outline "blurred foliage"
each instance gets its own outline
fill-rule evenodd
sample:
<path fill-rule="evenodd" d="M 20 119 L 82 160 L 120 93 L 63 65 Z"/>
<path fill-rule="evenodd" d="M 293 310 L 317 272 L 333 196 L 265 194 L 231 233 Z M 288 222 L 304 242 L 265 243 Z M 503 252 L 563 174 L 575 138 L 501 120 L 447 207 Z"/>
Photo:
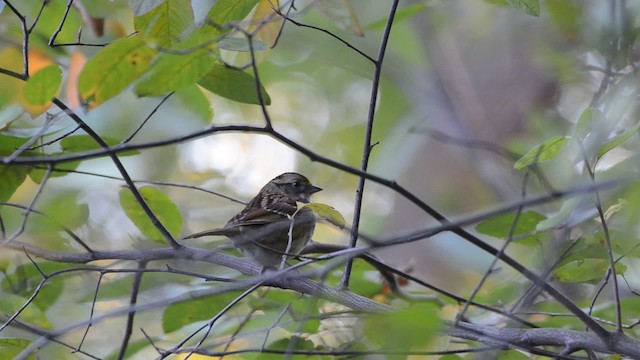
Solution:
<path fill-rule="evenodd" d="M 374 118 L 369 171 L 404 187 L 419 199 L 464 220 L 463 212 L 498 207 L 469 226 L 488 244 L 495 245 L 544 278 L 612 329 L 617 317 L 610 274 L 616 270 L 624 326 L 635 323 L 638 314 L 640 193 L 638 183 L 638 44 L 640 5 L 628 1 L 532 0 L 428 0 L 403 3 L 397 9 L 378 88 L 371 90 L 381 37 L 389 19 L 389 3 L 327 0 L 291 2 L 260 0 L 49 1 L 27 0 L 0 2 L 0 247 L 9 246 L 0 253 L 0 324 L 16 313 L 20 325 L 0 329 L 0 358 L 12 358 L 32 345 L 42 331 L 55 331 L 85 320 L 88 343 L 73 334 L 63 339 L 87 352 L 118 359 L 123 325 L 109 320 L 92 325 L 89 317 L 130 306 L 135 262 L 117 260 L 74 264 L 27 257 L 28 246 L 38 246 L 52 253 L 74 254 L 91 248 L 120 254 L 126 250 L 164 247 L 167 243 L 131 191 L 111 157 L 117 156 L 158 221 L 177 239 L 196 229 L 222 226 L 261 185 L 278 173 L 296 169 L 325 189 L 310 206 L 318 216 L 337 226 L 318 225 L 314 240 L 344 244 L 353 214 L 353 193 L 359 179 L 337 170 L 323 158 L 354 168 L 360 167 L 367 119 Z M 492 258 L 451 236 L 442 247 L 429 240 L 393 247 L 384 242 L 431 225 L 431 219 L 390 189 L 367 182 L 360 232 L 380 242 L 393 268 L 429 283 L 429 288 L 401 278 L 393 289 L 370 263 L 355 260 L 348 290 L 399 309 L 389 314 L 357 314 L 333 302 L 277 288 L 259 289 L 245 298 L 237 299 L 251 279 L 230 270 L 199 263 L 197 259 L 151 262 L 140 283 L 138 304 L 161 303 L 147 313 L 139 311 L 125 358 L 156 357 L 155 345 L 168 349 L 181 342 L 210 352 L 247 351 L 241 358 L 281 358 L 286 351 L 321 351 L 386 352 L 389 358 L 407 358 L 407 352 L 474 348 L 478 343 L 464 340 L 454 346 L 440 336 L 453 310 L 463 307 L 433 284 L 482 304 L 508 310 L 539 327 L 583 330 L 585 325 L 552 298 L 540 296 L 524 277 L 504 265 L 490 266 Z M 343 273 L 333 262 L 318 262 L 310 266 L 324 284 L 339 288 Z M 508 324 L 506 319 L 473 305 L 464 317 L 475 323 Z M 199 274 L 226 276 L 233 286 L 218 294 L 220 283 Z M 497 359 L 528 358 L 517 350 L 495 350 Z M 533 193 L 546 198 L 515 212 Z M 53 358 L 65 347 L 46 347 L 41 356 Z M 210 334 L 190 336 L 206 322 L 211 322 Z M 227 251 L 229 242 L 219 241 L 204 245 Z M 619 181 L 597 190 L 584 188 L 610 180 Z M 626 327 L 625 335 L 639 337 L 637 327 Z M 470 359 L 474 356 L 462 353 L 441 359 Z M 67 359 L 83 358 L 69 349 Z M 300 147 L 314 154 L 303 157 Z"/>

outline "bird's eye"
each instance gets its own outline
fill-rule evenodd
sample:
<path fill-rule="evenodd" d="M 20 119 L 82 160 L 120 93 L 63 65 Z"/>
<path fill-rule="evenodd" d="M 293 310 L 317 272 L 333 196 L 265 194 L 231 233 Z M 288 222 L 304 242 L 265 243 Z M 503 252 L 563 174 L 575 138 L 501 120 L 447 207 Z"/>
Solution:
<path fill-rule="evenodd" d="M 300 188 L 304 185 L 298 180 L 295 180 L 292 182 L 292 186 L 295 188 Z"/>

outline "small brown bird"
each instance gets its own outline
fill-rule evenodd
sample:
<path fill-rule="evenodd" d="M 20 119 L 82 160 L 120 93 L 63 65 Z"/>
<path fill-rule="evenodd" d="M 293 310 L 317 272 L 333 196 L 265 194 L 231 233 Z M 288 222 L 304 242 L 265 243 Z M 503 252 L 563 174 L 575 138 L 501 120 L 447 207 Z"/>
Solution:
<path fill-rule="evenodd" d="M 230 219 L 223 228 L 204 231 L 186 237 L 186 239 L 208 236 L 222 235 L 231 238 L 235 247 L 256 262 L 264 267 L 275 266 L 282 262 L 283 255 L 287 254 L 288 258 L 299 254 L 312 237 L 315 227 L 315 215 L 309 208 L 298 209 L 296 202 L 309 203 L 311 195 L 323 189 L 311 184 L 306 177 L 297 173 L 287 172 L 276 177 L 267 183 L 243 210 Z"/>

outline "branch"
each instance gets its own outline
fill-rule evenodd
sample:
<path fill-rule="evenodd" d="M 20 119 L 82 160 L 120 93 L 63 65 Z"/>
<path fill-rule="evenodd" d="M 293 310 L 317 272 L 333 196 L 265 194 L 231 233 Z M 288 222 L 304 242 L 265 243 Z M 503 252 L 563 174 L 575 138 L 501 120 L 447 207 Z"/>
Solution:
<path fill-rule="evenodd" d="M 178 249 L 168 248 L 137 250 L 117 250 L 107 251 L 97 250 L 91 253 L 67 253 L 53 251 L 17 241 L 12 241 L 4 247 L 19 251 L 24 251 L 31 255 L 53 261 L 59 262 L 83 264 L 98 260 L 125 260 L 141 262 L 164 260 L 185 259 L 205 262 L 223 266 L 236 270 L 246 275 L 253 276 L 251 282 L 263 282 L 267 286 L 275 287 L 297 291 L 309 295 L 315 296 L 347 306 L 356 311 L 369 312 L 383 312 L 390 311 L 391 307 L 374 301 L 365 297 L 346 291 L 337 289 L 314 281 L 307 278 L 308 274 L 288 272 L 285 277 L 283 272 L 266 273 L 261 275 L 262 267 L 247 260 L 218 252 L 209 250 L 184 246 Z M 246 283 L 241 283 L 240 287 L 246 287 Z"/>
<path fill-rule="evenodd" d="M 482 342 L 486 344 L 496 344 L 503 345 L 507 342 L 510 346 L 519 347 L 544 346 L 559 346 L 572 349 L 589 350 L 605 353 L 615 353 L 633 358 L 640 358 L 640 342 L 620 333 L 611 335 L 616 339 L 608 343 L 604 342 L 599 336 L 593 333 L 563 329 L 538 328 L 534 329 L 500 328 L 464 323 L 459 323 L 457 327 L 449 329 L 448 335 L 455 337 Z"/>
<path fill-rule="evenodd" d="M 378 95 L 382 73 L 382 67 L 386 52 L 389 39 L 399 0 L 393 1 L 380 44 L 377 58 L 374 64 L 373 82 L 371 88 L 370 100 L 366 125 L 361 164 L 360 168 L 362 172 L 367 172 L 368 165 L 372 149 L 372 136 Z M 348 246 L 352 248 L 356 246 L 358 237 L 357 235 L 359 228 L 366 177 L 360 176 L 354 202 L 354 210 L 351 235 Z M 341 286 L 348 289 L 353 264 L 353 260 L 348 260 L 345 265 Z"/>

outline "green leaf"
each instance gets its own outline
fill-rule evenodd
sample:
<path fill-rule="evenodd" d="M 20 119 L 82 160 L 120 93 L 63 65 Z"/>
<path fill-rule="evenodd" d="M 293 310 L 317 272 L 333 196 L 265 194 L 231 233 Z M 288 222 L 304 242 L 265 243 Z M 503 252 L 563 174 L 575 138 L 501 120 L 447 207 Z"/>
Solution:
<path fill-rule="evenodd" d="M 336 26 L 340 29 L 349 32 L 350 34 L 362 37 L 364 33 L 358 19 L 357 14 L 350 2 L 346 0 L 318 0 L 319 8 L 332 22 Z"/>
<path fill-rule="evenodd" d="M 92 101 L 92 106 L 98 106 L 121 92 L 137 79 L 139 75 L 146 71 L 156 51 L 145 45 L 144 37 L 135 35 L 110 44 L 88 61 L 79 77 L 78 87 L 81 98 L 85 101 Z"/>
<path fill-rule="evenodd" d="M 588 10 L 577 1 L 557 0 L 545 0 L 545 9 L 548 14 L 551 23 L 560 30 L 560 32 L 570 39 L 575 40 L 581 30 L 581 24 L 583 17 L 583 13 Z"/>
<path fill-rule="evenodd" d="M 207 15 L 207 23 L 212 24 L 215 29 L 215 35 L 224 34 L 230 32 L 233 28 L 227 26 L 229 22 L 239 21 L 245 18 L 257 4 L 260 0 L 217 0 Z"/>
<path fill-rule="evenodd" d="M 8 155 L 12 153 L 19 148 L 29 140 L 28 138 L 11 136 L 7 135 L 0 134 L 0 155 Z"/>
<path fill-rule="evenodd" d="M 352 274 L 349 285 L 351 291 L 357 294 L 370 298 L 383 292 L 383 285 L 378 275 L 378 271 L 369 263 L 361 259 L 356 259 L 353 264 L 352 270 Z"/>
<path fill-rule="evenodd" d="M 213 317 L 231 302 L 235 300 L 243 292 L 237 291 L 232 291 L 210 296 L 172 303 L 168 306 L 163 313 L 162 318 L 162 324 L 164 333 L 169 333 L 179 329 L 189 324 L 200 321 L 207 320 Z"/>
<path fill-rule="evenodd" d="M 581 115 L 574 131 L 574 137 L 584 140 L 588 134 L 592 132 L 594 128 L 598 127 L 598 124 L 602 123 L 607 120 L 604 115 L 600 110 L 593 108 L 588 107 L 584 110 Z"/>
<path fill-rule="evenodd" d="M 141 350 L 147 348 L 145 347 L 151 346 L 150 341 L 154 341 L 161 340 L 158 338 L 153 338 L 149 339 L 145 337 L 146 338 L 136 341 L 130 342 L 127 347 L 124 358 L 126 359 L 130 358 L 135 354 Z M 120 351 L 119 348 L 103 359 L 106 360 L 114 360 L 118 359 L 119 353 Z"/>
<path fill-rule="evenodd" d="M 364 333 L 371 342 L 385 349 L 392 350 L 409 350 L 414 347 L 424 346 L 429 343 L 432 336 L 436 335 L 441 325 L 441 321 L 438 315 L 439 310 L 434 304 L 419 303 L 393 313 L 378 314 L 372 315 L 365 320 L 364 325 Z"/>
<path fill-rule="evenodd" d="M 190 85 L 176 92 L 173 98 L 180 102 L 183 107 L 196 115 L 197 119 L 202 121 L 203 124 L 208 124 L 212 122 L 213 114 L 212 105 L 201 89 L 196 85 Z"/>
<path fill-rule="evenodd" d="M 531 15 L 537 17 L 540 15 L 540 5 L 539 0 L 508 0 L 509 5 L 514 8 L 526 14 Z"/>
<path fill-rule="evenodd" d="M 135 16 L 141 16 L 161 5 L 166 0 L 129 0 L 130 7 Z"/>
<path fill-rule="evenodd" d="M 87 221 L 89 217 L 89 208 L 87 204 L 82 204 L 78 203 L 78 194 L 70 191 L 60 191 L 51 198 L 47 200 L 46 204 L 42 207 L 42 211 L 53 221 L 58 224 L 60 224 L 72 229 L 84 225 Z"/>
<path fill-rule="evenodd" d="M 217 43 L 217 48 L 225 50 L 240 52 L 248 52 L 252 49 L 249 45 L 249 41 L 245 38 L 225 37 Z M 267 48 L 264 42 L 253 38 L 252 42 L 252 46 L 254 51 L 263 51 Z"/>
<path fill-rule="evenodd" d="M 519 170 L 537 163 L 552 160 L 565 146 L 569 138 L 565 136 L 556 136 L 533 148 L 518 160 L 514 163 L 514 168 Z"/>
<path fill-rule="evenodd" d="M 145 38 L 154 40 L 160 46 L 164 48 L 169 48 L 173 45 L 179 42 L 182 33 L 193 24 L 194 20 L 193 12 L 190 0 L 167 0 L 144 15 L 135 17 L 134 21 L 135 29 L 141 33 Z"/>
<path fill-rule="evenodd" d="M 476 231 L 482 234 L 507 240 L 515 219 L 515 213 L 507 213 L 490 218 L 480 223 L 476 227 Z M 538 223 L 546 218 L 545 216 L 534 211 L 525 211 L 520 213 L 512 233 L 513 237 L 517 237 L 524 234 L 535 232 Z M 535 236 L 519 239 L 520 240 L 535 238 Z"/>
<path fill-rule="evenodd" d="M 51 99 L 55 97 L 59 91 L 62 78 L 62 70 L 56 65 L 51 65 L 40 70 L 28 79 L 24 90 L 25 98 L 29 104 L 37 106 L 45 105 L 51 101 Z"/>
<path fill-rule="evenodd" d="M 619 146 L 633 136 L 640 128 L 640 122 L 639 122 L 633 126 L 623 133 L 615 137 L 601 146 L 598 151 L 598 158 L 601 158 L 605 154 L 611 150 Z"/>
<path fill-rule="evenodd" d="M 483 303 L 490 304 L 507 304 L 518 299 L 523 293 L 527 287 L 521 283 L 511 282 L 505 284 L 499 283 L 496 287 L 492 288 L 488 291 L 481 293 L 477 295 L 476 301 Z"/>
<path fill-rule="evenodd" d="M 25 180 L 28 173 L 30 172 L 31 168 L 26 166 L 13 165 L 9 166 L 0 164 L 0 179 L 3 179 L 0 182 L 0 202 L 7 202 L 12 197 L 15 192 Z"/>
<path fill-rule="evenodd" d="M 497 360 L 529 360 L 530 358 L 531 357 L 525 355 L 518 351 L 514 350 L 507 350 L 502 352 L 501 352 L 499 356 L 498 355 Z"/>
<path fill-rule="evenodd" d="M 310 351 L 315 349 L 313 342 L 294 335 L 289 338 L 285 338 L 279 339 L 268 345 L 265 349 L 272 350 L 276 350 L 285 351 L 289 349 L 292 344 L 296 345 L 291 349 L 294 351 Z M 283 359 L 283 355 L 281 354 L 264 352 L 255 357 L 254 360 L 269 360 L 273 359 L 276 360 Z"/>
<path fill-rule="evenodd" d="M 138 189 L 141 195 L 152 211 L 173 237 L 177 237 L 182 230 L 183 221 L 182 216 L 177 206 L 167 195 L 153 187 L 147 186 Z M 153 240 L 164 243 L 164 239 L 148 217 L 129 189 L 125 188 L 120 191 L 120 204 L 129 218 L 141 232 L 145 236 Z"/>
<path fill-rule="evenodd" d="M 130 295 L 132 283 L 134 275 L 128 275 L 112 281 L 105 281 L 104 278 L 100 286 L 97 301 L 104 301 L 118 299 L 129 296 Z M 185 284 L 190 280 L 186 277 L 174 274 L 162 273 L 147 273 L 143 276 L 140 288 L 141 292 L 152 289 L 156 289 L 165 284 L 176 284 L 181 283 Z M 81 301 L 86 302 L 94 301 L 94 289 L 90 289 L 85 295 L 81 297 Z"/>
<path fill-rule="evenodd" d="M 30 345 L 31 341 L 25 339 L 17 338 L 0 338 L 0 358 L 5 359 L 12 359 L 16 357 L 19 353 Z M 36 360 L 35 354 L 30 354 L 26 359 L 31 360 Z"/>
<path fill-rule="evenodd" d="M 592 259 L 579 260 L 570 262 L 556 269 L 553 276 L 556 280 L 564 282 L 586 282 L 595 280 L 599 280 L 603 278 L 610 264 L 608 259 Z M 616 273 L 619 275 L 626 273 L 627 267 L 623 264 L 619 262 L 615 264 Z"/>
<path fill-rule="evenodd" d="M 575 220 L 577 214 L 584 210 L 586 200 L 582 198 L 576 198 L 571 198 L 564 202 L 558 212 L 552 215 L 548 218 L 544 220 L 540 221 L 536 228 L 540 232 L 555 228 L 559 228 L 567 224 L 571 220 Z"/>
<path fill-rule="evenodd" d="M 54 170 L 49 177 L 60 177 L 65 176 L 76 169 L 79 165 L 81 161 L 70 161 L 56 164 Z M 29 174 L 30 179 L 39 185 L 42 181 L 47 171 L 46 168 L 34 168 Z M 67 155 L 64 153 L 52 153 L 51 156 L 62 155 Z M 60 171 L 54 171 L 58 169 Z"/>
<path fill-rule="evenodd" d="M 221 65 L 214 65 L 209 72 L 198 81 L 199 85 L 217 95 L 239 102 L 249 104 L 260 104 L 257 93 L 256 80 L 250 75 L 242 71 L 234 69 Z M 265 105 L 270 105 L 272 101 L 264 88 L 260 83 L 260 92 Z"/>
<path fill-rule="evenodd" d="M 45 315 L 44 312 L 33 303 L 31 303 L 22 311 L 18 318 L 19 320 L 47 329 L 52 329 L 52 324 Z M 0 298 L 0 308 L 5 316 L 10 316 L 17 312 L 29 299 L 12 294 L 4 293 Z"/>
<path fill-rule="evenodd" d="M 429 5 L 426 3 L 417 3 L 397 10 L 395 15 L 394 22 L 394 26 L 400 22 L 405 20 L 426 9 Z M 378 20 L 371 22 L 364 28 L 368 30 L 382 29 L 386 26 L 387 22 L 387 16 Z"/>
<path fill-rule="evenodd" d="M 13 273 L 2 280 L 2 291 L 8 291 L 15 292 L 20 296 L 31 296 L 42 279 L 42 275 L 37 270 L 33 264 L 29 263 L 17 267 Z M 64 290 L 64 281 L 58 281 L 51 279 L 44 284 L 33 303 L 39 309 L 44 311 L 54 304 Z M 38 262 L 38 267 L 46 274 L 50 274 L 56 271 L 67 269 L 76 266 L 75 264 L 63 264 L 46 261 Z"/>
<path fill-rule="evenodd" d="M 252 296 L 248 298 L 248 304 L 253 309 L 257 309 L 272 313 L 280 313 L 285 306 L 289 306 L 290 311 L 296 315 L 287 314 L 287 318 L 290 318 L 290 322 L 283 320 L 279 326 L 292 332 L 301 331 L 311 333 L 316 332 L 320 325 L 320 312 L 318 304 L 318 299 L 313 297 L 302 297 L 298 294 L 287 290 L 274 289 L 270 289 L 266 293 L 259 296 Z M 301 322 L 304 321 L 304 326 Z"/>
<path fill-rule="evenodd" d="M 72 136 L 67 136 L 60 141 L 60 145 L 65 152 L 84 152 L 91 150 L 102 149 L 102 146 L 95 141 L 90 135 L 74 135 Z M 108 137 L 101 137 L 104 142 L 111 148 L 120 144 L 120 140 Z M 117 153 L 120 156 L 136 155 L 140 153 L 138 150 L 128 150 Z"/>
<path fill-rule="evenodd" d="M 200 49 L 184 54 L 163 53 L 153 65 L 142 81 L 137 84 L 135 91 L 138 96 L 158 96 L 169 92 L 178 90 L 189 85 L 193 84 L 197 81 L 210 70 L 216 61 L 206 49 Z"/>
<path fill-rule="evenodd" d="M 87 135 L 74 135 L 72 136 L 68 136 L 64 138 L 60 141 L 60 145 L 63 150 L 69 152 L 83 152 L 88 150 L 92 150 L 102 148 L 91 136 Z M 119 141 L 112 138 L 102 137 L 102 140 L 110 146 L 118 145 Z"/>
<path fill-rule="evenodd" d="M 345 224 L 345 220 L 341 213 L 336 210 L 332 207 L 328 205 L 320 203 L 309 203 L 304 205 L 300 208 L 308 208 L 312 210 L 316 215 L 328 221 L 332 224 L 340 228 L 344 228 Z"/>

